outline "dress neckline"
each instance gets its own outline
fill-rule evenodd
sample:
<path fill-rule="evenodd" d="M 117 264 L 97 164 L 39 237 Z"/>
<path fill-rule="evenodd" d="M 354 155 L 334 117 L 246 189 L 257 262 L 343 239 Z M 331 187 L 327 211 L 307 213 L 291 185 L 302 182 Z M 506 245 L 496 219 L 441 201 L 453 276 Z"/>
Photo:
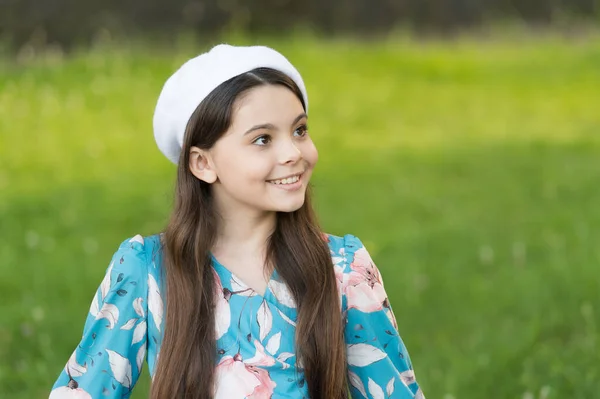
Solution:
<path fill-rule="evenodd" d="M 244 290 L 246 289 L 251 290 L 253 294 L 261 298 L 265 299 L 269 294 L 271 282 L 276 278 L 276 273 L 275 268 L 269 277 L 267 284 L 265 288 L 265 292 L 262 294 L 257 291 L 251 287 L 246 283 L 243 280 L 224 265 L 211 253 L 210 254 L 211 260 L 214 267 L 220 269 L 232 278 L 237 285 L 240 290 Z"/>

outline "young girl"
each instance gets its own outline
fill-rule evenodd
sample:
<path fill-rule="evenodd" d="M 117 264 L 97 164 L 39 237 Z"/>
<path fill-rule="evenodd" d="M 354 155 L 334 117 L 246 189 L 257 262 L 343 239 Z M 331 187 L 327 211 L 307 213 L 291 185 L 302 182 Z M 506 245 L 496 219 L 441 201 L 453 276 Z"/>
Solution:
<path fill-rule="evenodd" d="M 168 159 L 177 164 L 176 202 L 169 224 L 162 234 L 126 239 L 118 248 L 92 301 L 80 341 L 52 389 L 50 399 L 129 398 L 146 358 L 152 378 L 151 399 L 378 398 L 423 398 L 378 271 L 361 241 L 352 235 L 338 237 L 321 232 L 311 207 L 309 181 L 319 155 L 307 131 L 308 96 L 301 76 L 282 54 L 263 46 L 240 47 L 221 45 L 185 63 L 165 84 L 154 112 L 154 131 L 158 147 Z"/>

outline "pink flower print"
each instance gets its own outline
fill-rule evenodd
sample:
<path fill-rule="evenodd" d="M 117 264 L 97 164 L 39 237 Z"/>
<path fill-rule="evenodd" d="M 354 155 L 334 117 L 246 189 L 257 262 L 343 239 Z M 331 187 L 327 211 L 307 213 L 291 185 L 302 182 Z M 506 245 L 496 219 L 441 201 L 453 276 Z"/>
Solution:
<path fill-rule="evenodd" d="M 260 381 L 255 374 L 250 371 L 243 362 L 241 357 L 238 353 L 235 357 L 228 356 L 224 356 L 216 367 L 215 378 L 216 386 L 215 399 L 244 399 L 253 393 L 256 387 L 260 385 Z"/>
<path fill-rule="evenodd" d="M 260 382 L 260 384 L 256 387 L 251 396 L 248 396 L 248 399 L 269 399 L 272 397 L 276 383 L 270 379 L 270 376 L 267 370 L 258 367 L 252 366 L 247 366 L 248 370 L 254 373 Z"/>
<path fill-rule="evenodd" d="M 350 266 L 352 271 L 349 273 L 348 282 L 345 292 L 347 297 L 348 308 L 354 308 L 367 313 L 383 310 L 384 302 L 387 302 L 387 296 L 382 284 L 379 272 L 366 249 L 363 247 L 355 252 L 354 259 Z"/>
<path fill-rule="evenodd" d="M 54 389 L 50 394 L 49 399 L 92 399 L 91 395 L 81 388 L 78 388 L 77 382 L 71 379 L 68 386 L 65 386 Z"/>
<path fill-rule="evenodd" d="M 268 399 L 272 396 L 276 383 L 271 380 L 269 373 L 264 367 L 273 366 L 276 361 L 273 357 L 266 354 L 265 350 L 258 340 L 254 340 L 256 351 L 255 355 L 244 362 L 239 352 L 234 357 L 228 356 L 223 357 L 216 368 L 216 388 L 215 399 Z"/>

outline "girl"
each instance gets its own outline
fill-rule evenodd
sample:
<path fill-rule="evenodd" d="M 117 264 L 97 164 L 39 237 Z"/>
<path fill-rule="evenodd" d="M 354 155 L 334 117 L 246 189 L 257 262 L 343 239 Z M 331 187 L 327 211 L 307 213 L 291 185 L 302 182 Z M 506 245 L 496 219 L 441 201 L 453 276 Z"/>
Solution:
<path fill-rule="evenodd" d="M 311 206 L 309 183 L 318 155 L 307 128 L 308 97 L 301 76 L 282 54 L 263 46 L 240 47 L 220 45 L 184 64 L 165 84 L 155 109 L 154 128 L 158 148 L 177 166 L 176 202 L 169 224 L 161 234 L 127 239 L 118 248 L 92 301 L 80 341 L 51 391 L 50 399 L 129 398 L 146 358 L 152 378 L 151 399 L 194 398 L 240 399 L 293 398 L 423 398 L 406 349 L 402 341 L 379 272 L 360 240 L 352 235 L 341 237 L 321 233 Z"/>

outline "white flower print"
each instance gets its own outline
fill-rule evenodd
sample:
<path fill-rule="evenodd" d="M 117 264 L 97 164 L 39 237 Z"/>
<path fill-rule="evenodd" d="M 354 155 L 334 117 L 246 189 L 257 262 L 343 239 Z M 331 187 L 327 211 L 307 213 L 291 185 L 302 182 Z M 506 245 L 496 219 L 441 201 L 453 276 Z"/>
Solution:
<path fill-rule="evenodd" d="M 296 327 L 296 323 L 292 320 L 280 310 L 278 308 L 277 310 L 279 314 L 282 318 L 285 321 L 290 324 L 294 327 Z"/>
<path fill-rule="evenodd" d="M 270 309 L 266 300 L 263 300 L 258 310 L 257 315 L 257 322 L 259 326 L 259 332 L 260 340 L 263 341 L 270 332 L 273 324 L 273 320 L 272 313 Z"/>
<path fill-rule="evenodd" d="M 103 280 L 100 287 L 101 295 L 101 299 L 104 300 L 108 293 L 110 289 L 111 283 L 111 275 L 114 264 L 114 260 L 113 262 L 111 262 Z"/>
<path fill-rule="evenodd" d="M 374 346 L 367 344 L 362 343 L 353 344 L 347 345 L 347 358 L 348 364 L 352 366 L 365 367 L 386 357 L 388 355 L 378 348 Z"/>
<path fill-rule="evenodd" d="M 234 294 L 242 296 L 246 296 L 250 297 L 256 295 L 256 292 L 252 289 L 248 287 L 243 283 L 239 281 L 236 277 L 232 275 L 230 282 L 231 288 Z"/>
<path fill-rule="evenodd" d="M 144 310 L 142 305 L 143 299 L 144 298 L 139 297 L 134 300 L 133 305 L 136 314 L 142 318 L 146 317 L 145 316 Z"/>
<path fill-rule="evenodd" d="M 276 362 L 274 358 L 266 353 L 264 348 L 258 340 L 254 340 L 255 349 L 256 349 L 255 355 L 251 358 L 245 361 L 246 364 L 257 366 L 273 366 Z"/>
<path fill-rule="evenodd" d="M 278 361 L 282 364 L 282 368 L 285 369 L 289 368 L 290 366 L 291 365 L 285 362 L 290 358 L 295 356 L 295 354 L 288 352 L 283 352 L 277 357 L 277 361 Z"/>
<path fill-rule="evenodd" d="M 110 367 L 113 373 L 115 379 L 122 385 L 127 388 L 131 387 L 132 381 L 132 374 L 131 365 L 128 359 L 124 357 L 118 353 L 108 349 L 105 349 L 109 356 Z"/>
<path fill-rule="evenodd" d="M 142 236 L 138 234 L 129 240 L 130 243 L 135 242 L 137 242 L 143 245 L 144 245 L 144 240 Z"/>
<path fill-rule="evenodd" d="M 381 387 L 377 384 L 369 377 L 368 380 L 368 388 L 371 395 L 373 399 L 385 399 L 384 393 Z"/>
<path fill-rule="evenodd" d="M 367 398 L 367 394 L 363 383 L 359 376 L 355 373 L 351 371 L 348 371 L 348 375 L 350 384 L 354 387 L 361 393 L 364 398 Z"/>
<path fill-rule="evenodd" d="M 392 377 L 388 382 L 387 386 L 386 387 L 386 392 L 389 398 L 390 397 L 394 391 L 395 377 Z"/>
<path fill-rule="evenodd" d="M 280 346 L 281 336 L 281 331 L 273 335 L 268 341 L 267 346 L 266 344 L 266 349 L 271 355 L 275 356 L 278 351 Z"/>
<path fill-rule="evenodd" d="M 116 323 L 118 323 L 119 313 L 119 308 L 113 304 L 105 303 L 102 308 L 96 315 L 96 321 L 104 318 L 108 320 L 109 323 L 107 327 L 109 329 L 113 329 Z"/>
<path fill-rule="evenodd" d="M 146 354 L 146 345 L 141 345 L 136 356 L 136 363 L 138 371 L 138 373 L 141 373 L 142 368 L 144 359 Z"/>
<path fill-rule="evenodd" d="M 219 276 L 217 272 L 213 268 L 213 275 L 215 284 L 216 312 L 215 329 L 216 327 L 216 338 L 219 339 L 226 333 L 230 326 L 231 320 L 231 312 L 229 303 L 225 296 L 222 284 Z"/>
<path fill-rule="evenodd" d="M 273 279 L 268 283 L 269 288 L 273 294 L 276 298 L 278 302 L 290 308 L 296 308 L 297 306 L 295 301 L 289 290 L 289 289 L 285 283 L 277 281 Z"/>
<path fill-rule="evenodd" d="M 70 377 L 77 377 L 81 376 L 88 371 L 85 362 L 84 365 L 80 365 L 76 360 L 76 356 L 77 350 L 74 350 L 68 362 L 65 367 L 65 370 Z"/>
<path fill-rule="evenodd" d="M 133 318 L 129 320 L 119 329 L 124 330 L 131 330 L 134 326 L 138 320 L 138 318 Z"/>
<path fill-rule="evenodd" d="M 142 341 L 145 338 L 147 330 L 147 324 L 145 320 L 144 319 L 141 323 L 140 322 L 136 328 L 135 328 L 132 340 L 132 345 Z"/>
<path fill-rule="evenodd" d="M 89 313 L 94 317 L 96 317 L 99 311 L 99 302 L 98 297 L 96 292 L 94 295 L 94 297 L 90 306 Z"/>
<path fill-rule="evenodd" d="M 155 279 L 152 274 L 148 274 L 148 307 L 149 311 L 152 315 L 155 324 L 158 331 L 161 331 L 161 325 L 163 317 L 163 302 L 159 288 L 157 283 Z"/>

